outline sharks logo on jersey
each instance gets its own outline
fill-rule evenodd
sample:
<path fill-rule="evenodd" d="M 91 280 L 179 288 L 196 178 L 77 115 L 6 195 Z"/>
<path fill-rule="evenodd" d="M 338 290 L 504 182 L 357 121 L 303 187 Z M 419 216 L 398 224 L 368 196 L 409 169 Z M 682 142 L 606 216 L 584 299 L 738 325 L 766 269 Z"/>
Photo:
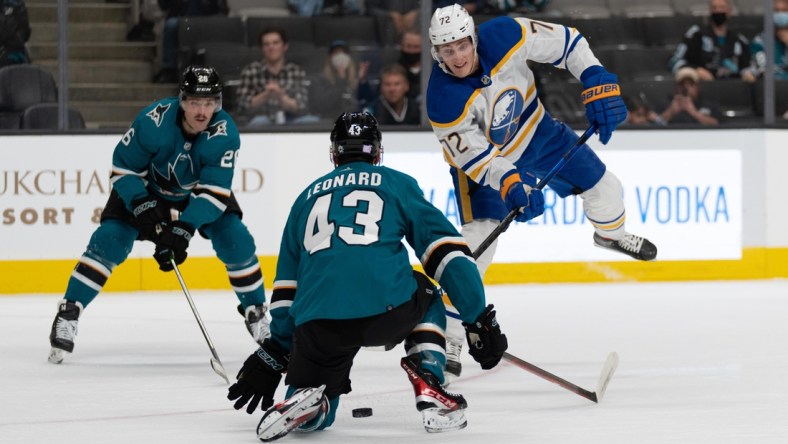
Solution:
<path fill-rule="evenodd" d="M 207 140 L 209 140 L 215 136 L 228 136 L 227 129 L 227 120 L 222 120 L 217 122 L 212 125 L 208 126 L 204 132 L 207 133 Z"/>
<path fill-rule="evenodd" d="M 168 163 L 166 175 L 160 172 L 155 165 L 151 165 L 153 180 L 155 185 L 162 194 L 173 196 L 181 196 L 188 195 L 198 182 L 198 179 L 191 182 L 181 183 L 181 180 L 187 181 L 192 179 L 196 179 L 192 160 L 189 154 L 181 153 L 175 163 Z"/>
<path fill-rule="evenodd" d="M 525 101 L 523 96 L 516 88 L 510 88 L 501 92 L 496 99 L 492 107 L 492 114 L 489 129 L 489 140 L 497 146 L 501 146 L 507 143 L 514 135 L 517 131 L 522 113 L 523 113 Z"/>
<path fill-rule="evenodd" d="M 169 109 L 171 105 L 169 104 L 158 104 L 158 105 L 146 114 L 146 115 L 152 119 L 157 127 L 160 127 L 162 120 L 163 122 L 164 115 Z"/>

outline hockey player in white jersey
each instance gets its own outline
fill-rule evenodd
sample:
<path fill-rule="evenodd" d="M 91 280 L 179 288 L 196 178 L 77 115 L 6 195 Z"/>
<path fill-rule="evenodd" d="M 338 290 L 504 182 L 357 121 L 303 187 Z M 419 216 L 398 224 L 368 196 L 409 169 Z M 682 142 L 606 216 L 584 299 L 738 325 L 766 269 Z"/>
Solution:
<path fill-rule="evenodd" d="M 526 62 L 548 63 L 567 70 L 583 84 L 584 90 L 581 96 L 589 123 L 597 125 L 600 142 L 607 144 L 617 126 L 625 120 L 627 112 L 620 94 L 617 76 L 606 71 L 592 52 L 586 40 L 576 29 L 526 18 L 497 17 L 475 28 L 473 19 L 462 6 L 457 4 L 437 9 L 432 17 L 429 30 L 432 56 L 435 60 L 427 89 L 427 111 L 433 130 L 440 142 L 453 178 L 463 234 L 472 249 L 476 249 L 510 211 L 520 208 L 517 221 L 524 222 L 543 214 L 544 198 L 541 190 L 535 189 L 536 179 L 544 176 L 579 139 L 566 124 L 553 119 L 538 99 L 534 77 Z M 582 145 L 573 157 L 548 184 L 560 196 L 579 195 L 583 200 L 585 215 L 594 227 L 593 245 L 626 254 L 636 259 L 647 261 L 656 259 L 657 247 L 645 238 L 626 232 L 621 183 L 587 145 Z M 450 308 L 447 332 L 447 376 L 460 376 L 460 358 L 463 329 Z M 482 277 L 493 258 L 498 242 L 494 242 L 476 261 Z"/>

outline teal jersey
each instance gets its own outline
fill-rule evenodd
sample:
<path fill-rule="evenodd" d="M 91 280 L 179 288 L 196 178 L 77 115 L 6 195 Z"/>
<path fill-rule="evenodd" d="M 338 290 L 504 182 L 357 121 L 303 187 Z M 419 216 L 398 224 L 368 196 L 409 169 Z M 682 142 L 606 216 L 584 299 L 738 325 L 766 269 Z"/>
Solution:
<path fill-rule="evenodd" d="M 444 215 L 425 199 L 415 179 L 398 171 L 364 162 L 355 162 L 343 165 L 315 181 L 300 194 L 292 207 L 282 237 L 270 310 L 272 317 L 271 331 L 274 339 L 288 350 L 293 327 L 314 319 L 347 319 L 367 317 L 383 313 L 410 300 L 416 285 L 403 237 L 413 249 L 425 269 L 426 274 L 440 283 L 466 323 L 474 321 L 486 306 L 481 278 L 466 242 Z"/>
<path fill-rule="evenodd" d="M 153 194 L 172 201 L 189 200 L 189 204 L 180 216 L 181 220 L 197 228 L 215 220 L 224 212 L 230 199 L 235 163 L 240 145 L 240 137 L 234 122 L 228 113 L 222 110 L 214 113 L 206 130 L 193 137 L 186 137 L 181 128 L 182 114 L 177 96 L 155 102 L 141 111 L 115 148 L 113 155 L 111 183 L 129 209 L 132 201 Z"/>

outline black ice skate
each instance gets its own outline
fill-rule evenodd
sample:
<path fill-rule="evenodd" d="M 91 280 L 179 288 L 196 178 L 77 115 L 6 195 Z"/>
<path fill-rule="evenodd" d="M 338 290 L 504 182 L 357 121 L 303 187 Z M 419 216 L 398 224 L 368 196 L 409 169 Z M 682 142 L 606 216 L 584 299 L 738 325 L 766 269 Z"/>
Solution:
<path fill-rule="evenodd" d="M 313 421 L 315 427 L 298 429 L 306 432 L 315 430 L 323 421 L 319 419 L 327 415 L 330 407 L 327 398 L 322 394 L 327 386 L 321 385 L 320 387 L 299 389 L 288 399 L 269 408 L 262 418 L 257 428 L 258 438 L 264 442 L 274 441 L 285 436 L 290 432 L 302 425 L 307 425 L 308 421 Z"/>
<path fill-rule="evenodd" d="M 242 305 L 237 306 L 238 311 L 244 318 L 244 322 L 247 330 L 255 341 L 261 346 L 266 338 L 270 336 L 270 323 L 266 317 L 266 308 L 262 305 L 252 305 L 243 310 Z"/>
<path fill-rule="evenodd" d="M 463 343 L 459 342 L 455 342 L 446 337 L 446 345 L 445 350 L 446 364 L 444 377 L 445 379 L 444 387 L 446 387 L 457 378 L 461 375 L 462 370 L 461 355 Z"/>
<path fill-rule="evenodd" d="M 655 259 L 657 254 L 657 247 L 647 239 L 629 233 L 625 233 L 624 237 L 618 240 L 614 240 L 602 237 L 595 232 L 593 236 L 595 246 L 612 250 L 618 252 L 626 254 L 636 259 L 644 261 L 650 261 Z"/>
<path fill-rule="evenodd" d="M 406 357 L 401 359 L 401 364 L 413 386 L 416 399 L 416 407 L 422 414 L 424 426 L 427 432 L 434 433 L 461 429 L 467 426 L 467 421 L 464 413 L 467 403 L 462 395 L 449 393 L 444 390 L 436 376 L 429 372 L 421 369 L 417 361 L 412 357 Z"/>
<path fill-rule="evenodd" d="M 53 323 L 50 338 L 51 350 L 48 359 L 50 363 L 59 364 L 63 361 L 65 354 L 73 352 L 75 339 L 77 332 L 77 323 L 83 309 L 82 303 L 68 301 L 64 299 L 59 302 L 58 307 L 58 311 Z"/>

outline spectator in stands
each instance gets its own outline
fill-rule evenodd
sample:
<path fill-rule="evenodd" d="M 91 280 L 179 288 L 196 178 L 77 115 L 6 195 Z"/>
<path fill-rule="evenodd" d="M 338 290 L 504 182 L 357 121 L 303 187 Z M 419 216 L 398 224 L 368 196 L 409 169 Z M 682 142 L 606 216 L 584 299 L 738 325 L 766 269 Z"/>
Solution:
<path fill-rule="evenodd" d="M 380 124 L 401 124 L 416 125 L 420 124 L 420 109 L 416 101 L 408 97 L 409 87 L 407 72 L 400 64 L 392 64 L 384 67 L 381 71 L 381 77 L 380 94 L 378 98 L 368 109 L 377 119 Z"/>
<path fill-rule="evenodd" d="M 421 99 L 421 34 L 415 30 L 407 30 L 400 38 L 400 56 L 398 62 L 405 70 L 409 86 L 408 96 L 412 99 L 416 107 L 420 107 Z M 358 97 L 360 109 L 373 109 L 373 104 L 380 95 L 380 87 L 379 74 L 372 75 L 369 71 L 371 62 L 362 60 L 359 64 L 359 80 Z"/>
<path fill-rule="evenodd" d="M 410 88 L 409 97 L 413 98 L 417 103 L 421 102 L 420 96 L 421 94 L 421 75 L 422 69 L 421 64 L 422 42 L 421 34 L 417 31 L 412 29 L 404 32 L 401 37 L 400 42 L 400 56 L 398 63 L 405 68 Z"/>
<path fill-rule="evenodd" d="M 0 44 L 0 67 L 16 64 L 26 64 L 31 62 L 27 51 L 25 45 L 31 34 L 31 29 L 29 23 L 28 14 L 24 0 L 0 0 Z"/>
<path fill-rule="evenodd" d="M 317 117 L 306 114 L 308 99 L 308 85 L 304 69 L 298 65 L 287 61 L 285 57 L 288 47 L 287 35 L 284 29 L 277 27 L 270 27 L 263 30 L 260 35 L 263 59 L 246 65 L 242 70 L 240 76 L 240 84 L 237 92 L 239 112 L 252 118 L 248 125 L 254 128 L 274 123 L 278 124 L 291 123 L 308 123 L 318 121 Z"/>
<path fill-rule="evenodd" d="M 708 19 L 708 24 L 703 26 L 694 25 L 686 32 L 682 41 L 677 47 L 670 61 L 671 69 L 675 74 L 681 69 L 687 67 L 695 69 L 701 81 L 709 81 L 726 78 L 740 78 L 747 82 L 755 82 L 754 72 L 750 64 L 749 42 L 743 35 L 731 31 L 728 26 L 732 12 L 731 0 L 709 0 L 710 15 Z"/>
<path fill-rule="evenodd" d="M 376 17 L 389 17 L 391 20 L 398 36 L 403 34 L 405 30 L 413 28 L 417 26 L 419 22 L 420 0 L 365 0 L 367 14 Z"/>
<path fill-rule="evenodd" d="M 359 110 L 357 97 L 358 81 L 357 65 L 351 54 L 347 43 L 343 40 L 336 40 L 330 44 L 328 57 L 323 68 L 322 76 L 316 79 L 314 88 L 310 88 L 312 92 L 310 111 L 328 119 L 333 118 L 342 111 L 355 112 Z"/>
<path fill-rule="evenodd" d="M 660 115 L 662 120 L 667 124 L 699 124 L 709 126 L 715 126 L 719 124 L 722 114 L 717 106 L 702 97 L 701 92 L 700 78 L 697 70 L 689 67 L 683 67 L 678 70 L 675 76 L 675 93 L 669 105 Z"/>
<path fill-rule="evenodd" d="M 162 65 L 160 70 L 153 79 L 155 83 L 178 83 L 178 34 L 179 20 L 183 17 L 220 15 L 227 15 L 228 11 L 226 0 L 158 0 L 160 8 L 166 13 L 162 41 Z"/>
<path fill-rule="evenodd" d="M 649 105 L 644 93 L 641 93 L 637 95 L 624 97 L 624 101 L 627 107 L 628 113 L 624 124 L 628 126 L 664 126 L 665 124 L 660 114 L 656 113 Z"/>
<path fill-rule="evenodd" d="M 774 54 L 775 76 L 776 80 L 788 80 L 788 0 L 774 0 L 774 7 L 773 20 L 775 29 L 774 42 Z M 761 32 L 752 42 L 751 49 L 754 69 L 757 76 L 762 76 L 765 70 L 767 59 L 764 42 L 766 37 Z"/>

